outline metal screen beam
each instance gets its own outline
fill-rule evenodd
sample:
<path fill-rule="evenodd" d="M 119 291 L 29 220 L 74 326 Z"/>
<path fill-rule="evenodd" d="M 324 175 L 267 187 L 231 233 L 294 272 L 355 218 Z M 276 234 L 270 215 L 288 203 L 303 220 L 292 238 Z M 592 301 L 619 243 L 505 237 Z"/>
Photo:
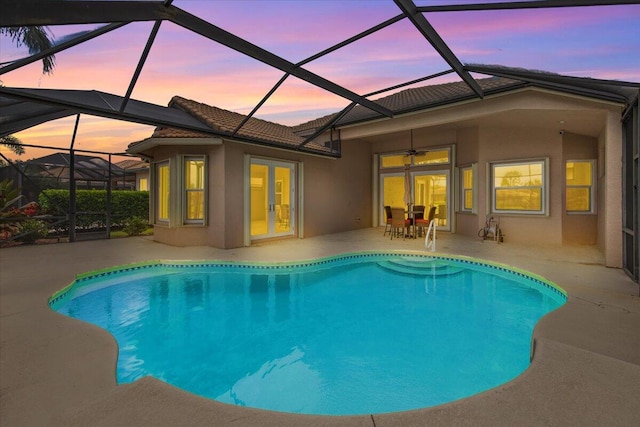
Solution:
<path fill-rule="evenodd" d="M 513 79 L 527 82 L 560 90 L 564 92 L 579 94 L 613 101 L 626 103 L 628 101 L 626 96 L 622 94 L 605 90 L 603 87 L 612 86 L 622 87 L 623 86 L 640 88 L 640 83 L 593 79 L 577 77 L 523 71 L 506 68 L 473 65 L 469 65 L 464 68 L 474 72 Z"/>
<path fill-rule="evenodd" d="M 318 129 L 311 135 L 305 139 L 302 143 L 297 146 L 302 147 L 309 143 L 314 139 L 323 133 L 330 128 L 339 120 L 343 117 L 356 106 L 356 103 L 351 103 L 332 119 L 327 123 Z"/>
<path fill-rule="evenodd" d="M 262 99 L 232 132 L 232 136 L 236 136 L 236 135 L 240 130 L 260 108 L 270 97 L 285 81 L 289 76 L 287 72 L 272 88 Z"/>
<path fill-rule="evenodd" d="M 519 77 L 526 78 L 533 78 L 542 79 L 548 81 L 554 81 L 567 84 L 578 85 L 592 84 L 618 87 L 622 86 L 640 88 L 640 82 L 632 82 L 617 80 L 596 79 L 584 77 L 577 77 L 548 73 L 531 71 L 506 67 L 497 67 L 488 65 L 472 64 L 468 64 L 464 67 L 469 71 L 493 75 L 500 73 L 508 77 L 515 78 Z"/>
<path fill-rule="evenodd" d="M 31 102 L 37 105 L 45 105 L 54 109 L 75 114 L 80 112 L 97 116 L 155 126 L 168 126 L 200 132 L 214 134 L 213 130 L 182 110 L 152 104 L 131 99 L 124 112 L 120 113 L 117 108 L 121 103 L 123 98 L 119 96 L 97 91 L 38 89 L 29 89 L 0 87 L 0 95 L 26 102 Z"/>
<path fill-rule="evenodd" d="M 481 3 L 459 4 L 445 5 L 423 6 L 418 6 L 417 10 L 422 13 L 429 12 L 475 11 L 492 10 L 536 9 L 540 8 L 576 7 L 639 4 L 639 0 L 546 0 L 544 1 L 536 0 L 530 1 L 508 1 L 492 3 Z"/>
<path fill-rule="evenodd" d="M 337 44 L 314 55 L 296 64 L 298 66 L 304 65 L 350 44 L 376 32 L 389 26 L 405 18 L 404 14 L 401 14 L 377 25 Z"/>
<path fill-rule="evenodd" d="M 299 67 L 288 61 L 208 22 L 177 8 L 173 8 L 173 15 L 170 20 L 176 24 L 192 31 L 270 66 L 292 75 L 337 95 L 362 105 L 387 117 L 392 117 L 391 111 L 369 100 L 318 75 Z"/>
<path fill-rule="evenodd" d="M 168 19 L 170 7 L 165 6 L 161 1 L 48 1 L 19 0 L 21 1 L 3 1 L 0 16 L 0 26 L 4 27 L 13 26 L 40 26 L 103 23 L 144 21 L 154 21 L 160 19 Z"/>
<path fill-rule="evenodd" d="M 78 36 L 59 44 L 57 44 L 51 48 L 12 63 L 4 67 L 0 68 L 0 75 L 37 61 L 47 56 L 52 55 L 84 42 L 121 27 L 127 24 L 127 22 L 120 22 L 106 25 Z"/>
<path fill-rule="evenodd" d="M 13 120 L 8 123 L 3 123 L 0 132 L 0 137 L 13 134 L 49 121 L 55 120 L 73 115 L 76 112 L 64 109 L 57 109 L 53 108 L 44 112 L 33 113 L 27 118 Z"/>
<path fill-rule="evenodd" d="M 133 75 L 126 93 L 120 107 L 119 112 L 122 113 L 125 109 L 128 102 L 144 65 L 159 29 L 162 22 L 163 21 L 159 20 L 155 22 L 155 23 L 144 49 L 142 53 L 135 71 Z"/>
<path fill-rule="evenodd" d="M 436 31 L 422 14 L 417 9 L 412 0 L 394 0 L 397 5 L 420 32 L 441 56 L 456 72 L 469 87 L 481 98 L 484 96 L 482 89 L 469 73 L 465 70 L 463 65 L 449 48 Z"/>

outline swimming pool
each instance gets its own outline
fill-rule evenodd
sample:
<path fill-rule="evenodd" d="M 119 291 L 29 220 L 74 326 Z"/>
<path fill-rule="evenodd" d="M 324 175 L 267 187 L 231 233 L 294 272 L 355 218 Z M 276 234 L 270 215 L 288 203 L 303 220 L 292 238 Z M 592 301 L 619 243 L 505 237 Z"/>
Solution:
<path fill-rule="evenodd" d="M 529 366 L 531 335 L 539 318 L 565 303 L 567 294 L 545 279 L 499 265 L 466 258 L 394 252 L 349 254 L 299 263 L 250 264 L 227 262 L 150 262 L 84 274 L 49 300 L 53 310 L 97 325 L 111 332 L 119 344 L 117 382 L 127 383 L 149 375 L 193 393 L 231 404 L 294 413 L 338 415 L 392 412 L 432 406 L 470 396 L 512 380 Z"/>

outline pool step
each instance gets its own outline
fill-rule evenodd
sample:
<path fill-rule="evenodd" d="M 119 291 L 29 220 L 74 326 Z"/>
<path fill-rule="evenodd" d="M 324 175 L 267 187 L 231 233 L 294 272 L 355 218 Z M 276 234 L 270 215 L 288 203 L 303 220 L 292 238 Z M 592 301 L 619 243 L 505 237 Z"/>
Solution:
<path fill-rule="evenodd" d="M 396 272 L 415 275 L 426 276 L 447 276 L 457 274 L 463 271 L 463 268 L 453 266 L 443 261 L 435 259 L 420 260 L 398 259 L 391 259 L 393 260 L 382 261 L 378 262 L 378 265 L 386 269 Z"/>

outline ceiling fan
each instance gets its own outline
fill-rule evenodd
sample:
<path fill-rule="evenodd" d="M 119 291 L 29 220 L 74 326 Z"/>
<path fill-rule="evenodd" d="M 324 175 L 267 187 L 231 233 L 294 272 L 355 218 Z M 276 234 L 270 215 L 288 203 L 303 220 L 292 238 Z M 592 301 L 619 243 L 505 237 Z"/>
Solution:
<path fill-rule="evenodd" d="M 411 165 L 413 162 L 413 157 L 418 155 L 422 155 L 427 151 L 425 150 L 418 150 L 414 149 L 413 144 L 413 129 L 411 129 L 410 132 L 410 149 L 407 150 L 405 156 L 405 165 Z"/>

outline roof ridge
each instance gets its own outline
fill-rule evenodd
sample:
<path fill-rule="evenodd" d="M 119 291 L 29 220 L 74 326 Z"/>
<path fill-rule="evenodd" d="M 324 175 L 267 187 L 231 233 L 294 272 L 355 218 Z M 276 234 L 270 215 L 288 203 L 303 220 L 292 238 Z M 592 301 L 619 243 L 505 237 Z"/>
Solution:
<path fill-rule="evenodd" d="M 188 108 L 189 110 L 187 112 L 193 115 L 194 111 L 189 108 L 184 104 L 189 103 L 193 103 L 201 106 L 208 109 L 211 109 L 230 114 L 244 121 L 248 117 L 250 121 L 255 121 L 290 129 L 293 129 L 293 126 L 286 125 L 279 123 L 259 118 L 254 116 L 250 116 L 230 110 L 219 107 L 194 100 L 182 97 L 178 95 L 174 95 L 169 103 L 169 107 L 175 106 L 176 102 L 178 106 L 184 108 L 182 109 Z M 206 124 L 211 125 L 207 121 Z"/>

